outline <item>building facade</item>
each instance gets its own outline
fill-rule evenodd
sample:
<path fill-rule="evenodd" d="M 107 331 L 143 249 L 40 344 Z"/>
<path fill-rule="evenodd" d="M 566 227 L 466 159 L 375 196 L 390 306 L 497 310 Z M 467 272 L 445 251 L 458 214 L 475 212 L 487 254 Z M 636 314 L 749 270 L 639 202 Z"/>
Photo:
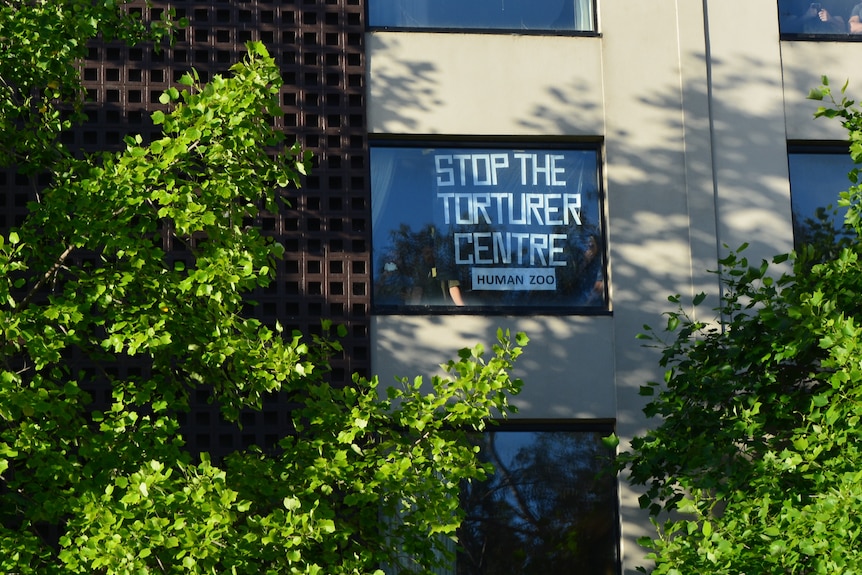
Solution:
<path fill-rule="evenodd" d="M 812 119 L 818 104 L 805 98 L 824 76 L 858 94 L 862 81 L 854 65 L 862 46 L 850 32 L 849 7 L 841 27 L 826 31 L 805 30 L 783 17 L 794 10 L 790 2 L 578 0 L 488 0 L 476 14 L 449 0 L 180 0 L 136 5 L 146 19 L 169 7 L 190 21 L 174 45 L 161 51 L 119 45 L 93 45 L 82 72 L 88 92 L 88 123 L 67 137 L 69 146 L 89 150 L 117 148 L 126 133 L 154 134 L 149 113 L 161 107 L 158 96 L 192 66 L 206 79 L 241 58 L 247 40 L 263 41 L 283 70 L 282 115 L 274 121 L 315 153 L 315 167 L 284 213 L 263 215 L 258 223 L 287 247 L 274 284 L 256 295 L 248 312 L 309 333 L 326 317 L 348 326 L 344 357 L 335 360 L 334 381 L 349 384 L 351 372 L 380 375 L 381 380 L 431 373 L 461 347 L 493 341 L 497 327 L 526 332 L 532 340 L 515 373 L 525 381 L 518 415 L 499 429 L 515 432 L 618 433 L 623 442 L 647 428 L 639 387 L 662 377 L 656 352 L 635 339 L 644 325 L 661 326 L 669 294 L 718 296 L 717 259 L 728 249 L 748 243 L 748 259 L 755 261 L 792 249 L 794 210 L 805 204 L 820 176 L 846 167 L 839 122 Z M 204 393 L 187 421 L 188 441 L 197 449 L 225 450 L 275 443 L 290 409 L 274 398 L 261 413 L 243 415 L 243 431 L 223 423 Z M 653 532 L 634 491 L 622 479 L 606 503 L 612 526 L 611 561 L 567 572 L 632 573 L 645 559 L 636 539 Z M 4 173 L 5 226 L 21 223 L 30 191 L 27 179 Z M 452 261 L 423 264 L 422 248 L 436 241 Z M 443 300 L 415 299 L 423 274 L 442 292 Z M 448 292 L 456 279 L 462 303 Z M 411 277 L 389 281 L 410 266 Z M 390 243 L 402 229 L 405 245 Z"/>
<path fill-rule="evenodd" d="M 820 103 L 806 99 L 825 74 L 837 90 L 848 79 L 850 95 L 862 88 L 854 62 L 862 47 L 849 29 L 850 7 L 835 7 L 833 16 L 843 16 L 842 28 L 804 30 L 785 18 L 806 12 L 788 2 L 636 2 L 597 0 L 595 30 L 576 33 L 516 33 L 372 29 L 367 33 L 368 131 L 372 139 L 431 140 L 436 145 L 468 136 L 480 145 L 598 144 L 603 210 L 603 235 L 607 261 L 608 308 L 603 312 L 529 313 L 419 315 L 371 315 L 371 367 L 383 377 L 422 371 L 453 350 L 476 339 L 489 340 L 498 325 L 526 331 L 533 339 L 518 369 L 527 384 L 518 400 L 521 419 L 562 423 L 610 422 L 624 441 L 646 429 L 638 387 L 661 378 L 656 351 L 641 346 L 636 337 L 644 325 L 661 326 L 669 295 L 707 293 L 714 303 L 719 292 L 716 261 L 729 249 L 747 243 L 748 260 L 757 261 L 793 249 L 794 212 L 835 201 L 835 193 L 847 187 L 848 162 L 841 123 L 812 117 Z M 645 561 L 636 539 L 653 531 L 637 501 L 638 493 L 622 481 L 619 486 L 620 571 L 628 574 Z"/>

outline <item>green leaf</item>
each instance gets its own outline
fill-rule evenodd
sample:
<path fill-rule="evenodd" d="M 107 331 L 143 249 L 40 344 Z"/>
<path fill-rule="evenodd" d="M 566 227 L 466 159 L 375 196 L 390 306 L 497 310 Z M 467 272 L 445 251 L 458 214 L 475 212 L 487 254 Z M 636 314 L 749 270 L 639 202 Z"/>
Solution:
<path fill-rule="evenodd" d="M 602 438 L 602 443 L 609 449 L 616 449 L 620 443 L 619 438 L 613 433 L 608 436 Z"/>
<path fill-rule="evenodd" d="M 282 185 L 295 184 L 312 168 L 311 153 L 286 141 L 267 113 L 278 113 L 281 71 L 260 42 L 250 43 L 247 58 L 203 85 L 193 72 L 159 96 L 166 108 L 150 114 L 159 134 L 126 136 L 124 150 L 77 158 L 52 143 L 74 123 L 58 120 L 56 126 L 30 125 L 12 96 L 38 94 L 46 117 L 74 116 L 75 104 L 63 95 L 82 93 L 80 67 L 93 40 L 161 46 L 160 37 L 149 29 L 169 23 L 143 23 L 117 2 L 17 2 L 14 9 L 0 8 L 1 75 L 10 92 L 0 93 L 0 115 L 18 126 L 10 146 L 34 136 L 42 144 L 16 149 L 17 158 L 35 158 L 28 172 L 53 174 L 8 242 L 28 249 L 0 249 L 1 274 L 27 304 L 17 306 L 10 288 L 0 298 L 11 306 L 0 312 L 0 339 L 6 370 L 0 369 L 1 473 L 0 506 L 17 529 L 0 534 L 0 572 L 145 573 L 169 570 L 196 573 L 236 572 L 370 573 L 410 555 L 417 571 L 432 571 L 443 562 L 461 516 L 456 509 L 461 484 L 486 478 L 489 471 L 463 430 L 482 430 L 492 420 L 517 412 L 510 402 L 524 384 L 510 373 L 529 338 L 500 330 L 496 340 L 466 348 L 424 387 L 418 376 L 394 390 L 380 390 L 378 379 L 355 376 L 352 385 L 332 385 L 333 358 L 342 363 L 348 326 L 289 334 L 250 317 L 251 293 L 265 287 L 284 252 L 256 223 L 260 209 L 282 210 Z M 279 449 L 246 448 L 218 460 L 186 445 L 183 423 L 205 424 L 205 420 L 232 436 L 231 425 L 250 442 L 261 429 L 239 431 L 239 424 L 268 425 L 266 441 Z M 39 75 L 35 84 L 19 84 L 5 73 L 16 66 Z M 270 424 L 272 400 L 289 407 L 290 418 Z M 28 526 L 62 534 L 49 543 Z M 218 413 L 192 407 L 209 400 Z M 17 34 L 17 24 L 30 23 L 28 35 Z M 381 530 L 379 525 L 406 525 L 405 530 Z"/>

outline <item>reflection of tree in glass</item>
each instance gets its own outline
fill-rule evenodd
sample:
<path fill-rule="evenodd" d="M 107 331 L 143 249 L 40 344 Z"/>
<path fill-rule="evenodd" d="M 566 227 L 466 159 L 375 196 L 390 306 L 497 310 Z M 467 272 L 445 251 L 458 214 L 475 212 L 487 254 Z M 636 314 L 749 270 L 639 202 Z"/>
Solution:
<path fill-rule="evenodd" d="M 421 251 L 420 247 L 422 240 L 418 232 L 413 232 L 409 225 L 403 224 L 390 232 L 390 243 L 383 251 L 383 256 L 376 261 L 374 292 L 375 298 L 378 304 L 397 304 L 405 302 L 415 282 L 415 271 L 420 264 L 419 257 Z"/>
<path fill-rule="evenodd" d="M 592 306 L 604 304 L 604 268 L 602 254 L 602 237 L 598 226 L 585 221 L 582 226 L 559 227 L 554 230 L 555 233 L 563 233 L 567 235 L 566 250 L 567 265 L 557 270 L 557 295 L 566 297 L 568 303 L 573 305 Z"/>
<path fill-rule="evenodd" d="M 797 250 L 804 246 L 811 246 L 820 256 L 819 261 L 824 261 L 834 259 L 844 247 L 847 247 L 856 235 L 853 229 L 843 224 L 839 211 L 831 206 L 817 208 L 814 217 L 807 217 L 803 219 L 797 211 L 793 213 L 794 228 L 794 242 Z"/>
<path fill-rule="evenodd" d="M 469 225 L 437 225 L 430 223 L 415 231 L 405 223 L 389 232 L 389 241 L 375 261 L 374 293 L 377 305 L 447 303 L 438 285 L 431 285 L 429 271 L 434 268 L 436 280 L 457 280 L 471 305 L 497 306 L 502 305 L 605 306 L 604 265 L 600 226 L 584 218 L 581 225 L 571 224 L 536 229 L 544 233 L 564 235 L 563 252 L 554 256 L 565 259 L 565 266 L 549 266 L 550 262 L 539 257 L 531 258 L 529 241 L 518 243 L 505 235 L 511 230 L 482 221 Z M 556 280 L 554 290 L 531 290 L 526 286 L 500 290 L 477 289 L 472 283 L 471 270 L 475 268 L 480 270 L 488 268 L 552 269 Z M 455 234 L 460 232 L 473 235 L 485 233 L 480 257 L 472 243 L 462 240 L 458 247 L 460 257 L 472 262 L 481 257 L 487 260 L 481 263 L 457 263 Z M 501 244 L 491 236 L 496 233 L 507 239 Z M 549 258 L 550 248 L 542 250 L 542 257 Z"/>
<path fill-rule="evenodd" d="M 390 243 L 383 251 L 383 256 L 376 261 L 375 297 L 378 304 L 397 304 L 442 303 L 443 293 L 440 285 L 441 281 L 458 279 L 452 256 L 453 249 L 451 236 L 442 238 L 433 224 L 427 224 L 417 231 L 413 231 L 409 225 L 403 224 L 390 232 Z"/>
<path fill-rule="evenodd" d="M 467 517 L 458 534 L 462 547 L 458 560 L 458 575 L 550 575 L 578 573 L 610 575 L 616 572 L 615 485 L 613 475 L 600 473 L 610 464 L 607 450 L 601 443 L 600 434 L 565 432 L 490 432 L 476 438 L 483 458 L 494 465 L 495 473 L 486 481 L 466 486 L 462 493 L 463 504 Z M 514 442 L 518 449 L 513 456 L 507 456 L 497 443 Z"/>

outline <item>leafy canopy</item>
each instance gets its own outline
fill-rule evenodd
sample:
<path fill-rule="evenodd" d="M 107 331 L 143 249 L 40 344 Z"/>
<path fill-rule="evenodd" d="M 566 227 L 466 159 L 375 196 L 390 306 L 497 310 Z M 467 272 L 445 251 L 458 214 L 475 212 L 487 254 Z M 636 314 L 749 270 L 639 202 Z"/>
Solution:
<path fill-rule="evenodd" d="M 77 159 L 63 149 L 56 136 L 74 120 L 60 112 L 80 96 L 76 62 L 95 35 L 138 41 L 152 34 L 113 1 L 0 2 L 0 164 L 51 175 L 51 184 L 37 196 L 23 225 L 0 236 L 0 572 L 21 574 L 264 573 L 368 574 L 386 565 L 404 572 L 424 572 L 449 560 L 447 542 L 462 519 L 458 498 L 461 481 L 484 478 L 486 471 L 464 434 L 511 410 L 507 399 L 521 388 L 508 374 L 528 339 L 500 331 L 488 357 L 482 346 L 464 350 L 424 387 L 420 377 L 382 392 L 377 378 L 354 377 L 353 385 L 340 390 L 327 383 L 328 358 L 343 351 L 325 322 L 322 336 L 307 338 L 242 315 L 248 290 L 269 284 L 284 248 L 248 224 L 263 207 L 273 212 L 287 201 L 284 190 L 308 170 L 311 157 L 270 125 L 282 76 L 262 44 L 250 43 L 244 60 L 203 86 L 192 73 L 161 97 L 168 109 L 151 115 L 163 134 L 148 144 L 139 136 L 128 136 L 122 152 Z M 242 410 L 258 410 L 267 395 L 282 392 L 294 405 L 292 428 L 273 453 L 251 448 L 219 461 L 186 450 L 179 421 L 196 389 L 210 390 L 227 420 L 236 421 Z M 182 259 L 165 249 L 166 243 L 185 245 Z"/>
<path fill-rule="evenodd" d="M 105 41 L 135 42 L 145 40 L 158 41 L 168 36 L 177 22 L 171 19 L 173 11 L 162 11 L 162 20 L 145 26 L 139 17 L 121 10 L 122 0 L 65 0 L 52 2 L 11 0 L 0 3 L 0 88 L 0 167 L 15 164 L 21 169 L 31 172 L 43 169 L 67 155 L 57 138 L 62 130 L 68 129 L 81 119 L 79 112 L 83 97 L 78 62 L 87 55 L 88 41 L 97 37 Z"/>
<path fill-rule="evenodd" d="M 773 263 L 792 263 L 792 271 L 773 277 L 766 262 L 753 267 L 741 253 L 733 253 L 720 261 L 724 292 L 716 321 L 710 323 L 694 318 L 678 296 L 669 299 L 680 307 L 668 314 L 664 334 L 647 326 L 644 338 L 661 348 L 665 379 L 642 387 L 641 394 L 653 397 L 645 410 L 647 416 L 662 418 L 657 428 L 633 440 L 631 452 L 620 458 L 633 484 L 645 486 L 641 502 L 654 518 L 658 537 L 641 540 L 652 552 L 656 574 L 714 573 L 850 574 L 862 572 L 862 322 L 859 296 L 862 292 L 862 190 L 857 169 L 849 175 L 854 186 L 840 195 L 839 204 L 847 207 L 846 232 L 852 241 L 804 246 L 795 253 L 774 258 Z M 862 111 L 842 94 L 840 102 L 833 99 L 827 79 L 811 97 L 832 101 L 816 115 L 840 118 L 849 135 L 851 156 L 856 163 L 862 162 Z M 705 299 L 701 293 L 693 302 L 696 306 Z"/>

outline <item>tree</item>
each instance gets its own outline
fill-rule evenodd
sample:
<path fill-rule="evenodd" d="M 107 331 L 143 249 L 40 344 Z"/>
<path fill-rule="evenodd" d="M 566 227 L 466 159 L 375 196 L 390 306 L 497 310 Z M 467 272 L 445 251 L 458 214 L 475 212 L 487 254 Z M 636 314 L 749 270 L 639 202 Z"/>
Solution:
<path fill-rule="evenodd" d="M 147 26 L 139 19 L 121 11 L 116 0 L 64 0 L 52 3 L 5 0 L 0 3 L 0 51 L 4 56 L 0 61 L 0 134 L 0 166 L 14 165 L 29 172 L 43 169 L 67 156 L 66 150 L 59 144 L 58 137 L 61 131 L 69 128 L 83 118 L 78 114 L 83 95 L 77 63 L 86 56 L 88 40 L 98 37 L 106 41 L 140 42 L 145 40 L 158 41 L 168 36 L 177 22 L 171 21 L 171 11 L 163 12 L 161 21 Z"/>
<path fill-rule="evenodd" d="M 802 574 L 859 572 L 862 561 L 862 373 L 862 311 L 859 294 L 862 290 L 862 189 L 856 169 L 851 173 L 852 187 L 840 195 L 839 205 L 848 207 L 844 230 L 853 238 L 832 246 L 821 241 L 800 247 L 796 253 L 774 257 L 773 262 L 790 262 L 792 270 L 774 277 L 766 261 L 754 267 L 739 253 L 732 253 L 719 262 L 724 292 L 715 322 L 695 319 L 677 295 L 669 299 L 680 307 L 667 314 L 667 342 L 661 332 L 647 328 L 645 337 L 662 349 L 661 365 L 667 369 L 663 384 L 652 382 L 641 391 L 652 398 L 644 411 L 649 417 L 662 417 L 659 426 L 632 441 L 631 452 L 620 458 L 633 483 L 646 488 L 640 502 L 653 515 L 658 537 L 643 539 L 656 563 L 654 574 L 708 573 L 715 574 L 762 573 Z M 848 131 L 851 157 L 858 164 L 862 159 L 862 111 L 844 95 L 836 102 L 825 77 L 823 87 L 811 93 L 813 98 L 832 100 L 816 115 L 840 118 Z M 696 306 L 704 300 L 703 293 L 693 299 Z"/>
<path fill-rule="evenodd" d="M 160 37 L 169 25 L 149 30 L 113 1 L 74 0 L 65 2 L 0 2 L 0 159 L 32 173 L 48 172 L 52 183 L 38 195 L 23 226 L 0 236 L 0 572 L 22 574 L 255 573 L 370 573 L 384 565 L 402 572 L 424 572 L 447 560 L 445 537 L 452 537 L 461 517 L 457 499 L 461 481 L 484 478 L 487 472 L 465 435 L 467 429 L 483 429 L 489 417 L 511 412 L 508 399 L 522 384 L 508 375 L 527 337 L 500 332 L 489 359 L 481 345 L 464 350 L 425 386 L 420 376 L 383 392 L 376 378 L 354 377 L 352 386 L 341 389 L 327 383 L 328 358 L 342 350 L 329 323 L 311 340 L 242 315 L 247 292 L 270 281 L 283 248 L 246 222 L 262 209 L 274 211 L 287 201 L 285 189 L 309 168 L 309 155 L 270 126 L 281 73 L 262 45 L 250 42 L 246 59 L 203 86 L 192 73 L 162 95 L 171 110 L 151 115 L 164 134 L 150 143 L 130 135 L 122 152 L 77 158 L 62 148 L 56 136 L 74 120 L 63 111 L 76 106 L 81 94 L 75 63 L 88 40 L 98 34 L 134 41 Z M 189 454 L 178 429 L 193 389 L 210 389 L 226 418 L 235 421 L 242 409 L 259 409 L 267 394 L 284 393 L 296 404 L 293 433 L 285 436 L 274 453 L 252 448 L 215 463 L 207 454 Z M 168 236 L 187 245 L 188 260 L 172 261 L 163 247 Z M 116 377 L 116 366 L 135 361 L 142 365 L 141 376 Z M 109 404 L 98 410 L 91 392 L 98 385 L 109 386 Z"/>

